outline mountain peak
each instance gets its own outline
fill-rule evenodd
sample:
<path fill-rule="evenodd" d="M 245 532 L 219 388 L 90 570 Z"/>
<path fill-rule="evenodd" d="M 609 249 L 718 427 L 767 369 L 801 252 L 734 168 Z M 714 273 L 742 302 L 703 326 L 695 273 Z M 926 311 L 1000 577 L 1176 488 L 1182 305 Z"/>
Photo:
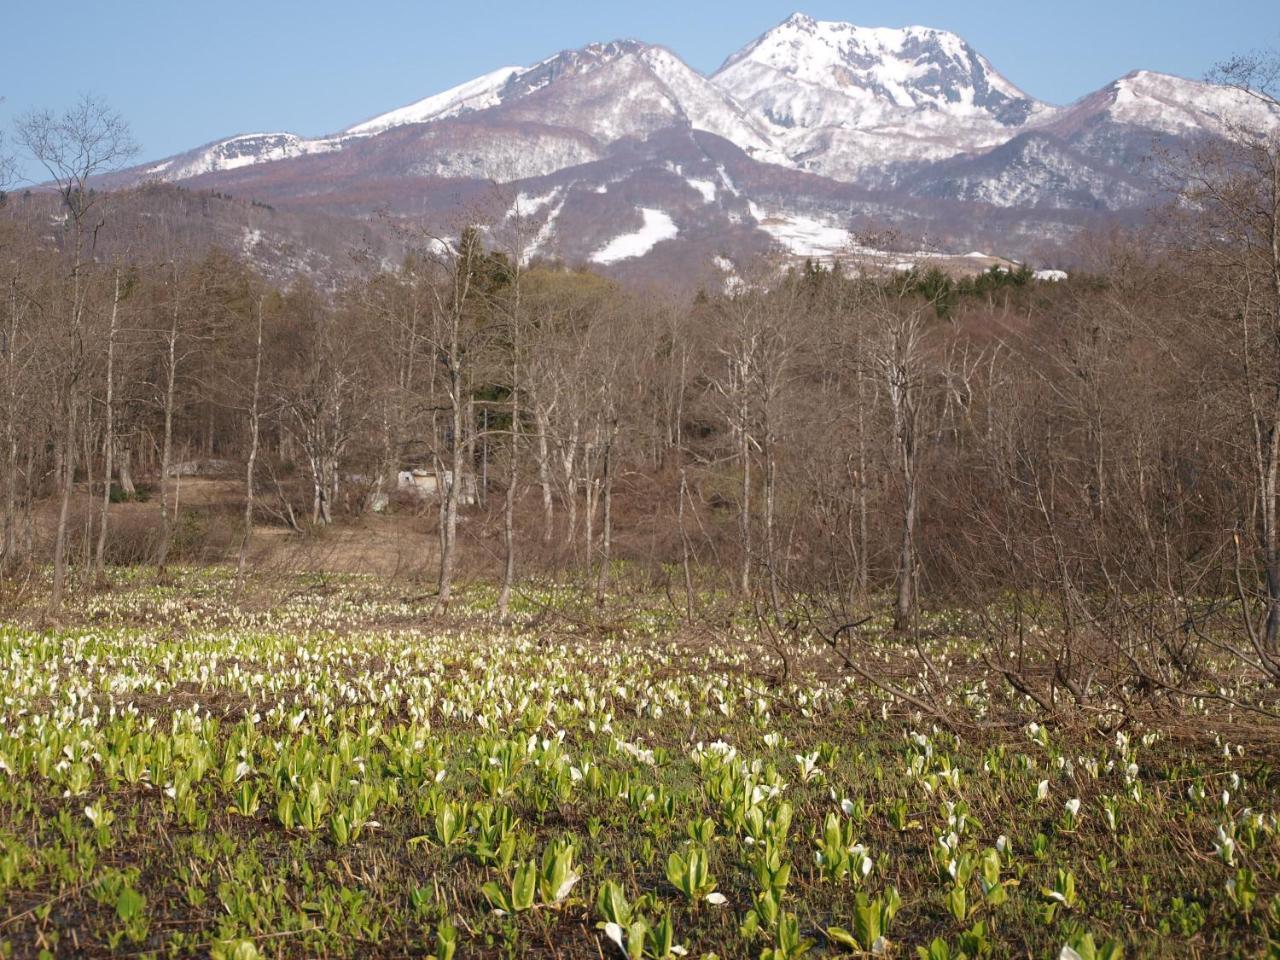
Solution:
<path fill-rule="evenodd" d="M 647 51 L 652 45 L 646 42 L 631 38 L 619 38 L 608 41 L 600 42 L 592 42 L 581 48 L 581 51 L 607 59 Z"/>
<path fill-rule="evenodd" d="M 900 109 L 931 108 L 954 112 L 968 108 L 1002 114 L 1010 101 L 1033 102 L 1000 74 L 962 38 L 949 31 L 921 26 L 891 27 L 866 27 L 844 22 L 816 20 L 804 14 L 795 14 L 727 59 L 714 77 L 731 87 L 740 85 L 738 76 L 767 70 L 805 84 L 842 90 L 849 96 L 859 91 Z"/>
<path fill-rule="evenodd" d="M 625 57 L 642 53 L 650 49 L 652 45 L 642 41 L 626 38 L 620 38 L 607 41 L 598 41 L 589 43 L 579 48 L 565 49 L 535 65 L 532 69 L 551 64 L 570 64 L 580 68 L 594 66 L 612 62 Z"/>
<path fill-rule="evenodd" d="M 519 95 L 525 95 L 564 77 L 584 73 L 632 55 L 642 54 L 656 48 L 638 40 L 618 39 L 604 42 L 594 42 L 580 48 L 563 50 L 530 67 L 506 66 L 405 106 L 362 122 L 344 130 L 343 134 L 363 136 L 375 134 L 397 126 L 435 121 L 491 108 Z"/>
<path fill-rule="evenodd" d="M 795 12 L 783 22 L 782 26 L 794 26 L 808 28 L 816 26 L 817 22 L 813 17 L 801 12 Z"/>
<path fill-rule="evenodd" d="M 762 117 L 789 157 L 813 158 L 802 163 L 808 169 L 840 178 L 858 177 L 860 171 L 905 161 L 935 160 L 1000 143 L 1029 121 L 1052 111 L 1014 86 L 962 38 L 949 31 L 921 26 L 869 27 L 796 15 L 767 32 L 728 59 L 712 79 L 756 117 Z"/>

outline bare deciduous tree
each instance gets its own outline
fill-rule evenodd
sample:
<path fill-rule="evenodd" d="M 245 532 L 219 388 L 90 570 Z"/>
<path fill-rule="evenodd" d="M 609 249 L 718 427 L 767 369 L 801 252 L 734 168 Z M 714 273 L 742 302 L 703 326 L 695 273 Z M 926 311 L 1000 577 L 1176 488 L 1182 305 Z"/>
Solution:
<path fill-rule="evenodd" d="M 78 416 L 82 415 L 85 357 L 86 258 L 90 256 L 94 238 L 102 226 L 99 199 L 89 184 L 92 178 L 124 164 L 136 154 L 138 148 L 123 117 L 99 99 L 86 95 L 61 114 L 48 111 L 31 112 L 18 119 L 18 141 L 48 174 L 61 197 L 69 235 L 70 289 L 61 317 L 64 328 L 62 361 L 59 378 L 60 460 L 61 495 L 55 539 L 53 585 L 49 604 L 51 612 L 58 612 L 63 600 L 67 569 L 67 527 L 75 471 Z"/>

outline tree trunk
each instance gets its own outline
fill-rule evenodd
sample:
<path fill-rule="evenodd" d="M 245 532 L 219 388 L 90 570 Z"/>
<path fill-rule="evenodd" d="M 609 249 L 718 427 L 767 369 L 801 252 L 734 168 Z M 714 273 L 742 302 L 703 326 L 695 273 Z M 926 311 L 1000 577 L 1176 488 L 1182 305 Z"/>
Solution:
<path fill-rule="evenodd" d="M 466 439 L 463 450 L 463 461 L 468 471 L 474 470 L 476 459 L 476 452 L 477 434 L 474 398 L 470 396 L 464 409 L 464 435 Z M 483 506 L 483 492 L 479 490 L 477 498 L 479 505 Z M 459 475 L 455 473 L 455 481 L 460 480 Z"/>
<path fill-rule="evenodd" d="M 108 535 L 109 511 L 115 447 L 114 418 L 114 367 L 115 349 L 118 326 L 118 312 L 121 299 L 121 287 L 120 268 L 116 266 L 114 282 L 114 293 L 108 333 L 103 449 L 104 453 L 104 467 L 103 492 L 100 510 L 98 537 L 95 554 L 95 576 L 99 581 L 104 577 L 106 544 Z"/>
<path fill-rule="evenodd" d="M 739 536 L 741 555 L 738 585 L 740 595 L 745 598 L 750 595 L 751 587 L 751 481 L 750 439 L 747 429 L 747 416 L 744 405 L 739 414 L 739 459 L 741 467 L 740 505 L 739 512 Z"/>
<path fill-rule="evenodd" d="M 173 421 L 176 385 L 177 343 L 179 316 L 176 269 L 175 271 L 174 302 L 170 326 L 167 336 L 166 371 L 166 381 L 163 405 L 163 433 L 161 459 L 159 475 L 160 485 L 160 537 L 157 549 L 156 567 L 162 573 L 166 565 L 172 537 L 173 520 L 170 515 L 169 482 L 172 465 Z"/>
<path fill-rule="evenodd" d="M 12 570 L 16 558 L 17 526 L 18 440 L 16 427 L 17 407 L 17 377 L 16 344 L 19 314 L 18 299 L 18 286 L 16 278 L 11 285 L 10 321 L 6 339 L 6 387 L 5 447 L 6 455 L 5 488 L 5 505 L 3 539 L 3 555 L 0 559 L 0 574 Z"/>
<path fill-rule="evenodd" d="M 1277 496 L 1280 490 L 1280 419 L 1276 419 L 1261 429 L 1260 471 L 1261 489 L 1259 522 L 1263 556 L 1263 570 L 1266 599 L 1266 615 L 1264 628 L 1265 642 L 1268 651 L 1275 650 L 1280 629 L 1280 532 L 1277 514 Z"/>
<path fill-rule="evenodd" d="M 905 631 L 909 627 L 914 610 L 915 547 L 914 534 L 916 518 L 916 493 L 914 480 L 908 480 L 900 545 L 898 578 L 895 605 L 894 630 Z"/>
<path fill-rule="evenodd" d="M 553 534 L 554 520 L 554 507 L 549 460 L 547 415 L 540 404 L 534 405 L 538 450 L 538 475 L 543 507 L 543 529 L 542 538 L 544 543 L 550 543 Z"/>
<path fill-rule="evenodd" d="M 68 409 L 61 453 L 60 476 L 61 487 L 59 510 L 54 542 L 53 579 L 49 607 L 51 614 L 60 611 L 64 598 L 67 569 L 66 555 L 67 547 L 67 529 L 74 474 L 75 452 L 75 409 Z"/>
<path fill-rule="evenodd" d="M 22 550 L 23 556 L 29 559 L 34 555 L 35 542 L 34 495 L 31 484 L 31 478 L 36 475 L 37 452 L 35 444 L 28 444 L 27 451 L 24 493 L 22 500 L 23 525 L 23 545 Z"/>
<path fill-rule="evenodd" d="M 681 369 L 678 387 L 674 435 L 675 435 L 674 450 L 678 460 L 679 481 L 678 488 L 677 525 L 681 542 L 681 562 L 685 591 L 685 614 L 686 622 L 692 623 L 694 600 L 689 537 L 685 524 L 685 505 L 688 492 L 687 466 L 683 444 L 683 413 L 684 393 L 687 376 L 687 352 L 683 352 L 681 358 Z"/>
<path fill-rule="evenodd" d="M 902 517 L 895 588 L 894 629 L 903 632 L 910 626 L 917 602 L 915 583 L 917 561 L 915 536 L 918 508 L 920 409 L 920 328 L 918 316 L 891 316 L 887 343 L 878 361 L 888 394 L 892 423 L 892 443 L 903 494 Z"/>
<path fill-rule="evenodd" d="M 136 488 L 132 479 L 131 468 L 131 450 L 127 444 L 123 444 L 117 449 L 119 482 L 123 493 L 128 497 L 136 496 Z"/>
<path fill-rule="evenodd" d="M 17 502 L 16 489 L 18 481 L 18 444 L 13 421 L 13 406 L 11 405 L 6 421 L 5 449 L 6 453 L 5 506 L 3 537 L 3 554 L 0 558 L 0 574 L 5 573 L 14 568 L 16 557 L 17 529 Z"/>
<path fill-rule="evenodd" d="M 570 433 L 564 442 L 564 450 L 561 457 L 561 462 L 566 494 L 567 519 L 565 537 L 566 544 L 576 551 L 576 531 L 578 519 L 578 505 L 577 501 L 578 483 L 576 472 L 576 463 L 578 455 L 579 427 L 579 419 L 575 417 L 572 422 Z"/>
<path fill-rule="evenodd" d="M 1277 528 L 1277 505 L 1280 446 L 1280 416 L 1269 427 L 1269 455 L 1266 459 L 1266 473 L 1264 485 L 1264 557 L 1268 607 L 1265 628 L 1265 643 L 1267 652 L 1272 655 L 1280 654 L 1280 532 Z M 1273 162 L 1271 166 L 1271 207 L 1269 215 L 1272 292 L 1274 296 L 1272 326 L 1273 342 L 1280 338 L 1280 163 Z M 1280 386 L 1277 386 L 1276 406 L 1280 408 Z"/>
<path fill-rule="evenodd" d="M 775 617 L 780 618 L 781 613 L 775 545 L 776 471 L 772 426 L 768 425 L 764 431 L 763 446 L 765 465 L 764 490 L 764 552 L 766 561 L 770 599 Z"/>
<path fill-rule="evenodd" d="M 462 397 L 462 376 L 455 351 L 449 359 L 452 434 L 450 454 L 450 472 L 444 492 L 442 537 L 437 606 L 441 610 L 446 609 L 451 597 L 454 572 L 459 493 L 462 478 L 463 460 L 465 449 L 463 438 L 465 408 Z M 438 478 L 437 490 L 445 478 Z"/>
<path fill-rule="evenodd" d="M 94 463 L 96 453 L 91 409 L 87 409 L 83 431 L 83 448 L 81 452 L 85 473 L 86 508 L 84 512 L 83 528 L 80 544 L 80 567 L 88 573 L 91 568 L 94 546 L 94 526 L 95 516 L 92 507 L 95 486 Z"/>
<path fill-rule="evenodd" d="M 596 584 L 596 605 L 603 608 L 610 575 L 612 532 L 612 516 L 611 512 L 613 479 L 613 449 L 617 426 L 616 419 L 611 422 L 605 445 L 602 472 L 603 490 L 601 548 Z"/>
<path fill-rule="evenodd" d="M 237 583 L 242 581 L 253 531 L 255 471 L 260 439 L 260 391 L 263 345 L 263 327 L 262 304 L 260 299 L 256 306 L 256 330 L 254 371 L 249 418 L 250 444 L 246 466 L 245 505 L 242 536 L 237 562 Z"/>
<path fill-rule="evenodd" d="M 589 583 L 594 568 L 595 552 L 595 541 L 594 524 L 596 508 L 600 487 L 600 479 L 594 476 L 595 464 L 591 448 L 589 444 L 584 454 L 583 462 L 590 467 L 585 482 L 585 512 L 584 533 L 585 555 L 585 573 Z"/>
<path fill-rule="evenodd" d="M 510 462 L 505 495 L 503 515 L 503 527 L 505 554 L 503 581 L 498 600 L 499 619 L 506 620 L 508 616 L 510 599 L 514 584 L 516 563 L 515 558 L 516 547 L 514 525 L 514 511 L 517 487 L 519 480 L 519 464 L 520 410 L 518 390 L 513 390 Z"/>
<path fill-rule="evenodd" d="M 326 489 L 323 465 L 312 456 L 311 463 L 311 469 L 313 481 L 313 505 L 311 513 L 311 522 L 314 527 L 327 522 Z"/>
<path fill-rule="evenodd" d="M 858 403 L 857 426 L 858 431 L 856 493 L 858 524 L 858 552 L 856 574 L 856 580 L 859 599 L 865 600 L 869 591 L 870 566 L 869 561 L 869 517 L 867 492 L 865 414 L 864 380 L 861 371 L 858 376 Z"/>
<path fill-rule="evenodd" d="M 341 475 L 339 458 L 335 456 L 328 461 L 329 467 L 329 490 L 325 505 L 325 524 L 331 523 L 333 506 L 339 502 L 340 497 Z"/>

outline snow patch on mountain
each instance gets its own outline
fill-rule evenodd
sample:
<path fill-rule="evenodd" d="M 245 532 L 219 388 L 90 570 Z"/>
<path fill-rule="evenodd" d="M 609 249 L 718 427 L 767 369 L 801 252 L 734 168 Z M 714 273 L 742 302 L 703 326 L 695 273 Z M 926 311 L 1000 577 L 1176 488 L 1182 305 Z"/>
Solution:
<path fill-rule="evenodd" d="M 717 187 L 714 181 L 696 178 L 686 177 L 685 182 L 702 196 L 705 203 L 710 204 L 715 203 L 717 198 Z"/>
<path fill-rule="evenodd" d="M 511 208 L 506 215 L 508 219 L 518 215 L 522 217 L 533 217 L 541 210 L 554 202 L 561 193 L 561 189 L 556 187 L 546 194 L 537 196 L 532 196 L 522 191 L 518 194 Z"/>
<path fill-rule="evenodd" d="M 242 229 L 242 236 L 241 249 L 244 256 L 251 257 L 255 249 L 262 240 L 262 231 L 259 229 L 253 229 L 246 227 Z"/>
<path fill-rule="evenodd" d="M 817 218 L 777 211 L 768 211 L 751 201 L 749 209 L 758 226 L 790 253 L 797 256 L 810 257 L 826 257 L 848 250 L 852 241 L 852 235 L 848 230 Z"/>
<path fill-rule="evenodd" d="M 733 261 L 722 255 L 718 255 L 712 258 L 712 264 L 723 274 L 722 289 L 725 295 L 734 296 L 744 293 L 748 290 L 749 286 L 739 274 Z"/>
<path fill-rule="evenodd" d="M 591 255 L 590 260 L 596 264 L 607 265 L 624 260 L 642 257 L 648 253 L 659 243 L 676 237 L 680 231 L 670 215 L 660 210 L 651 208 L 640 208 L 643 224 L 639 230 L 615 238 Z"/>
<path fill-rule="evenodd" d="M 566 204 L 568 197 L 567 191 L 550 211 L 546 219 L 522 252 L 522 265 L 526 264 L 534 257 L 548 249 L 555 237 L 557 221 Z"/>
<path fill-rule="evenodd" d="M 740 197 L 741 193 L 734 182 L 730 177 L 723 165 L 717 165 L 717 172 L 721 182 L 727 191 L 735 197 Z"/>

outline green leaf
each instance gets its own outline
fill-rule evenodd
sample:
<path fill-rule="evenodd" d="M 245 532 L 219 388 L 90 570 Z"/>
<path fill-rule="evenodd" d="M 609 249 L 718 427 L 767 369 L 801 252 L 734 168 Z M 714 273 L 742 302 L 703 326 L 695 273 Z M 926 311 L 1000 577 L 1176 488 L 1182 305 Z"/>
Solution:
<path fill-rule="evenodd" d="M 126 922 L 140 915 L 145 905 L 145 899 L 140 893 L 126 886 L 119 895 L 116 902 L 116 911 L 120 920 Z"/>
<path fill-rule="evenodd" d="M 826 929 L 826 933 L 829 939 L 834 942 L 851 950 L 859 950 L 859 944 L 857 940 L 851 932 L 844 928 L 839 926 L 831 926 Z"/>

